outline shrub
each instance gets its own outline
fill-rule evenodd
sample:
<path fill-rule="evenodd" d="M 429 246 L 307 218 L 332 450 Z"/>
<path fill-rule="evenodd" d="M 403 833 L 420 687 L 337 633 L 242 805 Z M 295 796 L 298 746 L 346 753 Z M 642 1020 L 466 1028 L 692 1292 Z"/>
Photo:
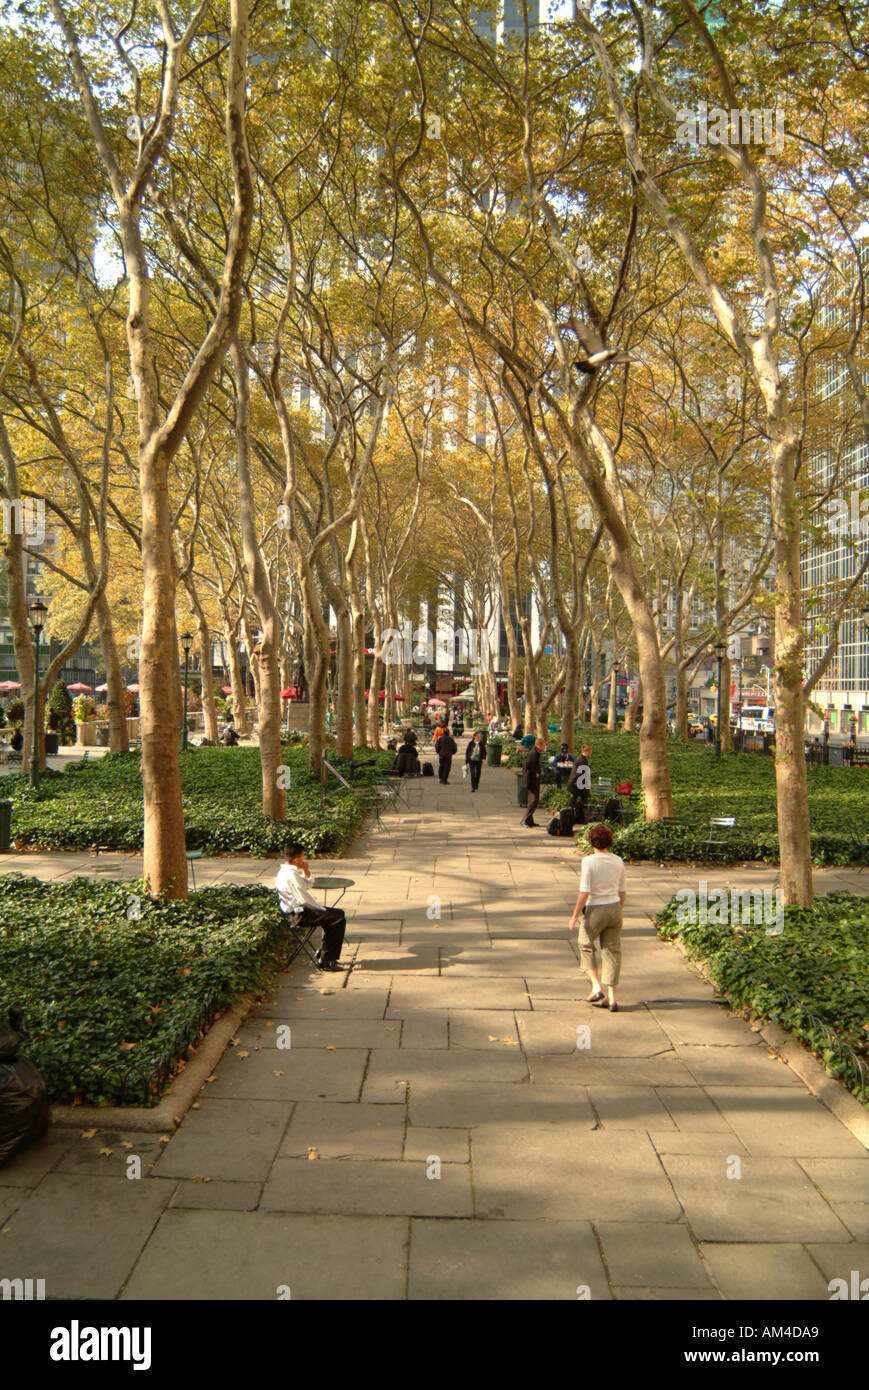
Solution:
<path fill-rule="evenodd" d="M 154 902 L 143 895 L 141 885 L 96 883 L 80 878 L 57 885 L 6 874 L 0 883 L 0 1018 L 12 1004 L 23 1007 L 30 1038 L 25 1052 L 43 1072 L 52 1099 L 90 1104 L 119 1103 L 153 1106 L 167 1087 L 186 1051 L 219 1012 L 248 991 L 263 988 L 287 953 L 288 938 L 271 890 L 261 887 L 224 887 L 205 889 L 185 901 Z M 138 898 L 139 921 L 127 917 L 132 897 Z"/>
<path fill-rule="evenodd" d="M 775 1022 L 807 1046 L 823 1061 L 828 1072 L 846 1082 L 854 1093 L 869 1098 L 869 901 L 840 891 L 818 900 L 809 908 L 784 908 L 784 933 L 768 937 L 765 926 L 731 922 L 730 905 L 722 909 L 726 923 L 679 923 L 675 897 L 655 918 L 659 933 L 668 940 L 679 938 L 690 958 L 702 960 L 715 986 L 736 1005 L 763 1020 Z"/>
<path fill-rule="evenodd" d="M 18 696 L 7 705 L 6 714 L 10 726 L 15 726 L 23 724 L 25 715 L 25 708 L 23 700 Z"/>
<path fill-rule="evenodd" d="M 73 715 L 73 702 L 65 683 L 59 679 L 53 687 L 48 700 L 48 706 L 47 727 L 58 734 L 60 743 L 68 745 L 74 742 L 75 734 Z"/>
<path fill-rule="evenodd" d="M 96 711 L 96 706 L 94 701 L 90 695 L 82 693 L 75 697 L 73 704 L 74 719 L 76 723 L 81 723 L 93 719 Z"/>

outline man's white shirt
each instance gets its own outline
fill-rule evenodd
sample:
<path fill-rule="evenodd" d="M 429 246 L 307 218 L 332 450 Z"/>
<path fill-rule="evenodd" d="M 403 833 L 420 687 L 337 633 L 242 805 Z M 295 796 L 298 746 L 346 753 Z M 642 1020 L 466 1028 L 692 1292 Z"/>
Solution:
<path fill-rule="evenodd" d="M 313 875 L 307 874 L 295 865 L 285 863 L 280 866 L 276 876 L 275 885 L 278 894 L 281 911 L 285 913 L 301 912 L 304 907 L 320 908 L 319 905 L 307 886 L 313 883 Z"/>

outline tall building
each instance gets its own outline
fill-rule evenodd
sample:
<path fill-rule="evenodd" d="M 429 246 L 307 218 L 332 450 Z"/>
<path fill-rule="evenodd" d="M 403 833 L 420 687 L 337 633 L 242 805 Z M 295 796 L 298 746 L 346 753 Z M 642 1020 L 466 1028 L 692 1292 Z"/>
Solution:
<path fill-rule="evenodd" d="M 817 625 L 834 610 L 844 583 L 853 578 L 869 552 L 869 448 L 858 419 L 844 443 L 831 437 L 839 428 L 832 424 L 829 446 L 821 446 L 809 460 L 816 489 L 833 492 L 822 510 L 823 540 L 810 539 L 804 544 L 801 562 L 803 590 L 814 601 L 810 620 Z M 824 708 L 832 732 L 847 734 L 853 728 L 861 735 L 869 734 L 869 625 L 860 614 L 866 606 L 869 583 L 865 579 L 854 598 L 850 613 L 840 625 L 838 649 L 814 693 L 814 703 Z M 829 361 L 821 374 L 818 397 L 836 407 L 840 420 L 853 413 L 854 393 L 843 362 Z M 824 655 L 827 639 L 824 632 L 805 649 L 805 670 L 810 674 Z M 845 307 L 826 306 L 820 326 L 829 328 L 846 314 Z M 861 261 L 869 270 L 869 235 L 861 242 Z M 810 718 L 810 732 L 818 732 L 819 719 Z M 869 388 L 869 370 L 862 377 Z"/>

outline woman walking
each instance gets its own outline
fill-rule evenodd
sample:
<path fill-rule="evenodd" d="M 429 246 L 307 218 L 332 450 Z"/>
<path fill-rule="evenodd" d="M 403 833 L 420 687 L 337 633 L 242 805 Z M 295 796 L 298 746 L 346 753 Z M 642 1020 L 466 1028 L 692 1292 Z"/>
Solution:
<path fill-rule="evenodd" d="M 580 914 L 584 914 L 579 936 L 580 960 L 591 981 L 592 991 L 587 1000 L 595 1006 L 617 1012 L 616 991 L 620 975 L 623 908 L 626 896 L 625 866 L 622 858 L 610 852 L 614 836 L 608 826 L 598 824 L 591 827 L 588 833 L 593 852 L 583 858 L 579 892 L 570 924 L 570 931 L 576 930 Z M 598 964 L 598 945 L 602 959 L 602 971 Z M 602 985 L 607 988 L 607 998 L 603 992 Z"/>
<path fill-rule="evenodd" d="M 476 730 L 466 748 L 465 761 L 470 770 L 471 793 L 475 792 L 479 786 L 482 763 L 483 763 L 484 746 L 481 736 L 480 731 Z"/>

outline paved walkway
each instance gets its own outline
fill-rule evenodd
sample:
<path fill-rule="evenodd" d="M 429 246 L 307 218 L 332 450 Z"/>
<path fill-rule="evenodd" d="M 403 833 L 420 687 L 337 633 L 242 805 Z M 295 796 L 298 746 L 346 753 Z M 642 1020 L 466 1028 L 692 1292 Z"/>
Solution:
<path fill-rule="evenodd" d="M 648 917 L 680 885 L 771 885 L 772 870 L 719 872 L 640 866 L 630 869 L 620 1014 L 589 1008 L 567 922 L 577 889 L 578 856 L 566 843 L 520 827 L 513 772 L 484 768 L 480 793 L 470 795 L 457 762 L 449 788 L 430 778 L 409 790 L 410 803 L 356 843 L 349 858 L 316 866 L 357 880 L 347 898 L 349 976 L 327 978 L 297 962 L 244 1024 L 172 1140 L 137 1133 L 56 1131 L 0 1172 L 0 1277 L 45 1277 L 48 1297 L 186 1299 L 313 1299 L 577 1299 L 737 1299 L 826 1300 L 830 1278 L 869 1275 L 869 1153 L 744 1023 L 732 1016 L 674 948 L 656 938 Z M 49 875 L 96 870 L 138 875 L 136 856 L 30 855 L 3 859 L 3 867 Z M 274 861 L 210 860 L 197 867 L 197 881 L 273 881 Z M 818 873 L 818 892 L 865 883 L 859 873 Z M 134 1156 L 142 1158 L 142 1180 L 124 1176 Z"/>

